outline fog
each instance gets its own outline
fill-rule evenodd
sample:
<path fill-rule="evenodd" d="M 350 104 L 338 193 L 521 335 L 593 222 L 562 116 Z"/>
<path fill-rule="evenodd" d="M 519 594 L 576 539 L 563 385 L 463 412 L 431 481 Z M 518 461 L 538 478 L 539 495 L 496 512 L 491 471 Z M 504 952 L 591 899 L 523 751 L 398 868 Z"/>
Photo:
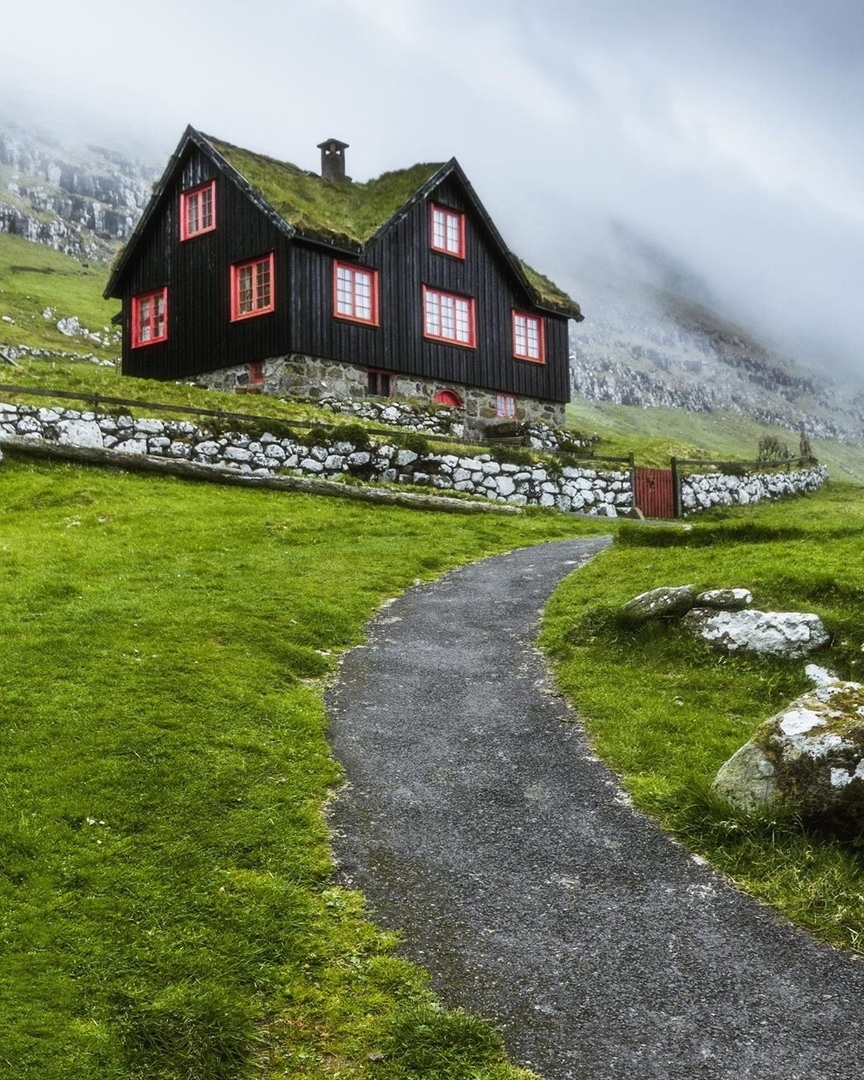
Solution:
<path fill-rule="evenodd" d="M 864 287 L 864 209 L 859 188 L 864 164 L 860 125 L 864 105 L 864 8 L 855 0 L 592 0 L 477 1 L 317 0 L 301 3 L 152 0 L 144 9 L 84 0 L 73 7 L 39 0 L 5 12 L 0 47 L 0 93 L 7 105 L 165 159 L 187 124 L 250 148 L 317 170 L 317 142 L 332 135 L 349 143 L 348 170 L 358 180 L 418 161 L 459 159 L 511 248 L 580 297 L 580 286 L 592 293 L 610 265 L 638 276 L 652 273 L 650 258 L 628 259 L 634 238 L 676 261 L 717 308 L 805 359 L 864 375 L 859 314 Z"/>

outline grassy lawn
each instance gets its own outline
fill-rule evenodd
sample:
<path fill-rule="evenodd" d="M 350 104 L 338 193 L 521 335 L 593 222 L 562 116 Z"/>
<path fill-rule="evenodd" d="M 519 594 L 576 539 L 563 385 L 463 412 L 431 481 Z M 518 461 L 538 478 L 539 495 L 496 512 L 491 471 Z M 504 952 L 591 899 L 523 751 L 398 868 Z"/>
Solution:
<path fill-rule="evenodd" d="M 864 838 L 844 844 L 809 832 L 781 814 L 750 821 L 731 814 L 710 795 L 710 785 L 719 766 L 748 739 L 758 724 L 809 687 L 801 663 L 718 654 L 672 624 L 654 623 L 637 632 L 623 629 L 615 617 L 622 604 L 638 593 L 662 585 L 743 586 L 751 589 L 759 609 L 816 611 L 834 636 L 833 644 L 816 659 L 846 678 L 862 680 L 864 631 L 864 490 L 833 484 L 818 495 L 755 508 L 713 513 L 692 521 L 692 528 L 622 525 L 615 546 L 560 586 L 547 609 L 542 641 L 554 663 L 559 683 L 584 719 L 598 753 L 622 776 L 637 805 L 660 819 L 677 836 L 754 894 L 772 903 L 825 940 L 864 953 Z"/>
<path fill-rule="evenodd" d="M 7 460 L 0 467 L 0 557 L 2 561 L 2 748 L 0 774 L 0 1073 L 17 1078 L 208 1080 L 249 1077 L 513 1080 L 520 1073 L 504 1061 L 497 1035 L 481 1021 L 441 1009 L 426 991 L 424 974 L 392 954 L 393 940 L 366 922 L 360 897 L 334 887 L 322 805 L 340 778 L 326 744 L 322 691 L 339 651 L 360 641 L 364 623 L 383 599 L 460 563 L 517 546 L 604 527 L 543 513 L 515 520 L 438 515 L 273 492 L 250 492 L 71 466 Z"/>

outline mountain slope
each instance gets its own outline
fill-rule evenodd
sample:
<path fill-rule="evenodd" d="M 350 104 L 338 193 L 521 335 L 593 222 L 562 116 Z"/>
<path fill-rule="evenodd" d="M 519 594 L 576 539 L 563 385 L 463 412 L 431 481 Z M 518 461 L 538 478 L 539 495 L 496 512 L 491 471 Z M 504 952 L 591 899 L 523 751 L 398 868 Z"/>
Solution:
<path fill-rule="evenodd" d="M 725 410 L 797 432 L 803 427 L 809 438 L 860 438 L 864 433 L 864 385 L 838 384 L 827 374 L 805 369 L 787 356 L 782 356 L 704 305 L 668 288 L 630 283 L 626 286 L 588 284 L 579 294 L 584 300 L 586 319 L 571 335 L 571 379 L 573 392 L 593 400 L 633 406 L 679 408 L 698 413 Z"/>
<path fill-rule="evenodd" d="M 121 241 L 128 237 L 149 197 L 152 184 L 161 172 L 160 164 L 142 162 L 123 152 L 95 145 L 67 145 L 59 136 L 17 120 L 0 117 L 0 230 L 78 257 L 109 262 Z"/>

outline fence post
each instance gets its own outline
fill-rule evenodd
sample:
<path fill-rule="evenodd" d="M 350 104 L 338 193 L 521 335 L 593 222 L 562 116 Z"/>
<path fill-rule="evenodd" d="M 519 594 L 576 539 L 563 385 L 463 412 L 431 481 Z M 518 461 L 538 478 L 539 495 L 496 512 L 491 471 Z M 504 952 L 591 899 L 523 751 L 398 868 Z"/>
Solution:
<path fill-rule="evenodd" d="M 636 494 L 635 458 L 635 453 L 631 450 L 628 455 L 631 490 L 631 497 L 634 510 L 637 509 Z"/>
<path fill-rule="evenodd" d="M 678 466 L 678 459 L 674 456 L 670 456 L 670 468 L 672 476 L 673 504 L 673 514 L 676 519 L 681 516 L 681 499 L 680 482 Z"/>

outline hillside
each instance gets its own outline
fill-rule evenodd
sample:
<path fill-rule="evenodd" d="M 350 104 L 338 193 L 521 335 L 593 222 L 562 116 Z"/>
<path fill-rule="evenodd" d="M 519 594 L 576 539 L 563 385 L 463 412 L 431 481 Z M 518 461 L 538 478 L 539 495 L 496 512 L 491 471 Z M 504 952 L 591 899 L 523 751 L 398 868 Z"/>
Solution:
<path fill-rule="evenodd" d="M 119 307 L 116 301 L 105 301 L 102 296 L 106 275 L 104 266 L 84 263 L 39 244 L 0 231 L 0 352 L 13 359 L 30 354 L 72 355 L 106 361 L 117 361 L 120 349 L 120 329 L 111 326 L 111 320 Z"/>
<path fill-rule="evenodd" d="M 810 438 L 860 439 L 864 433 L 864 385 L 806 368 L 787 355 L 778 354 L 747 331 L 716 314 L 711 308 L 669 288 L 643 285 L 597 287 L 589 284 L 583 293 L 587 318 L 571 336 L 571 379 L 574 392 L 592 400 L 650 408 L 676 408 L 699 414 L 723 410 L 799 433 L 802 426 Z"/>
<path fill-rule="evenodd" d="M 58 134 L 12 118 L 0 116 L 0 230 L 82 258 L 109 262 L 121 241 L 128 237 L 150 195 L 151 186 L 161 173 L 161 162 L 142 162 L 121 150 L 95 145 L 70 145 Z"/>

